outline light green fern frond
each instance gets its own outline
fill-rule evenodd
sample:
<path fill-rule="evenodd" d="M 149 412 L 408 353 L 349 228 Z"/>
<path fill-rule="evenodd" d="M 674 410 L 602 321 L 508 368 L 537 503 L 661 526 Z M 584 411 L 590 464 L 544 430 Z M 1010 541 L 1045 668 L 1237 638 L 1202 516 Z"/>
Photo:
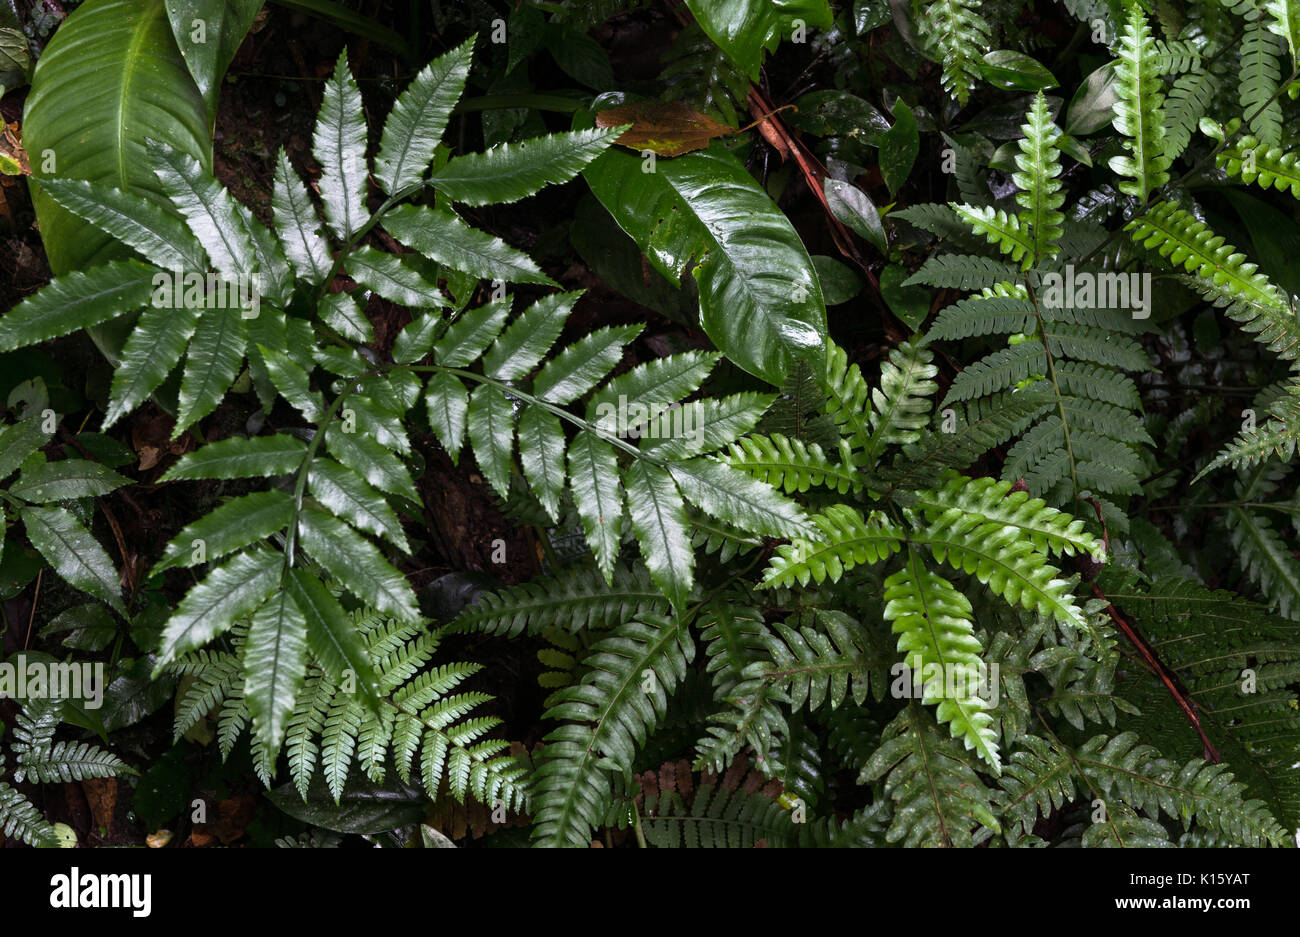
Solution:
<path fill-rule="evenodd" d="M 1116 70 L 1116 98 L 1113 124 L 1117 132 L 1128 138 L 1124 145 L 1129 154 L 1111 158 L 1110 168 L 1126 178 L 1118 183 L 1118 189 L 1145 202 L 1151 191 L 1169 182 L 1168 171 L 1172 161 L 1165 148 L 1163 88 L 1155 44 L 1145 15 L 1135 2 L 1129 8 L 1129 16 L 1120 40 Z"/>
<path fill-rule="evenodd" d="M 897 649 L 905 654 L 903 663 L 923 690 L 923 703 L 936 706 L 935 717 L 940 724 L 950 723 L 951 734 L 976 751 L 997 775 L 1001 761 L 989 703 L 977 693 L 983 677 L 980 642 L 975 638 L 970 601 L 945 579 L 925 569 L 918 554 L 910 550 L 903 568 L 886 579 L 884 618 L 892 623 L 894 633 L 899 635 Z"/>
<path fill-rule="evenodd" d="M 1020 153 L 1015 156 L 1018 171 L 1011 177 L 1021 191 L 1016 194 L 1016 201 L 1021 207 L 1018 218 L 1031 234 L 1033 263 L 1038 263 L 1059 252 L 1064 216 L 1060 211 L 1065 199 L 1059 177 L 1062 170 L 1059 159 L 1059 142 L 1061 131 L 1052 120 L 1042 91 L 1035 96 L 1027 121 L 1022 127 L 1026 137 L 1019 141 Z"/>

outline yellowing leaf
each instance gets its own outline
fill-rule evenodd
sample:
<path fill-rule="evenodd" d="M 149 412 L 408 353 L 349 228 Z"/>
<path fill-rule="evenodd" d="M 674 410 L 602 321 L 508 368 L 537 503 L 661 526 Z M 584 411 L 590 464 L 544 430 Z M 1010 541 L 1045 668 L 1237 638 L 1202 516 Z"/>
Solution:
<path fill-rule="evenodd" d="M 631 128 L 618 138 L 617 143 L 635 150 L 648 150 L 665 157 L 675 157 L 692 151 L 706 148 L 714 137 L 737 132 L 733 128 L 718 122 L 680 102 L 665 103 L 652 101 L 630 103 L 601 111 L 596 116 L 597 127 L 608 128 L 631 124 Z"/>

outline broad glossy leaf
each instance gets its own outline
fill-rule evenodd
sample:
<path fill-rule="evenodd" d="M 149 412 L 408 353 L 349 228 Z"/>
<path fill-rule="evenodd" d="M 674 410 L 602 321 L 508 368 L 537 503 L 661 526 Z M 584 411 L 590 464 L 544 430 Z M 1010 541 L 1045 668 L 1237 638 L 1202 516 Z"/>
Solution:
<path fill-rule="evenodd" d="M 810 27 L 828 28 L 834 20 L 827 0 L 686 0 L 687 5 L 699 24 L 718 47 L 753 80 L 757 80 L 764 51 L 773 52 L 781 40 L 790 38 L 798 20 Z"/>
<path fill-rule="evenodd" d="M 320 221 L 306 188 L 288 160 L 286 153 L 282 146 L 277 155 L 272 204 L 276 225 L 276 232 L 286 255 L 301 279 L 314 287 L 324 281 L 333 264 L 329 247 L 321 233 Z"/>
<path fill-rule="evenodd" d="M 23 137 L 32 159 L 33 178 L 86 179 L 145 197 L 169 214 L 175 211 L 164 195 L 145 151 L 145 140 L 163 142 L 211 167 L 211 145 L 204 99 L 192 80 L 174 38 L 162 0 L 89 0 L 60 25 L 39 59 L 25 107 Z M 58 274 L 126 256 L 126 248 L 98 230 L 88 230 L 81 219 L 59 207 L 39 190 L 33 196 L 50 267 Z M 41 156 L 47 153 L 54 158 L 51 166 Z"/>
<path fill-rule="evenodd" d="M 190 343 L 180 390 L 179 410 L 173 434 L 178 435 L 217 407 L 238 374 L 243 361 L 246 342 L 245 322 L 240 309 L 228 308 L 208 308 L 202 312 L 197 329 Z"/>
<path fill-rule="evenodd" d="M 1007 50 L 994 50 L 985 54 L 978 68 L 982 77 L 995 87 L 1005 90 L 1037 91 L 1056 87 L 1058 82 L 1049 70 L 1035 59 L 1023 53 Z"/>
<path fill-rule="evenodd" d="M 184 654 L 202 646 L 226 631 L 240 619 L 253 613 L 278 588 L 284 563 L 284 556 L 268 550 L 254 550 L 239 554 L 209 573 L 202 582 L 190 589 L 168 620 L 161 640 L 158 663 L 154 671 L 156 676 L 164 665 Z"/>
<path fill-rule="evenodd" d="M 388 540 L 404 552 L 409 553 L 410 549 L 398 517 L 380 494 L 355 472 L 340 463 L 327 459 L 315 458 L 309 468 L 308 481 L 309 490 L 318 501 L 337 516 L 348 519 L 354 526 Z"/>
<path fill-rule="evenodd" d="M 384 127 L 379 152 L 375 160 L 375 178 L 386 193 L 395 195 L 419 184 L 432 159 L 452 110 L 463 91 L 471 61 L 474 42 L 473 38 L 428 64 L 398 97 Z"/>
<path fill-rule="evenodd" d="M 657 163 L 656 172 L 643 172 L 639 157 L 608 150 L 583 172 L 593 191 L 656 269 L 675 283 L 695 261 L 694 274 L 700 285 L 701 325 L 717 347 L 742 368 L 779 387 L 795 358 L 806 358 L 820 368 L 826 333 L 824 305 L 811 259 L 786 217 L 732 155 L 716 148 Z"/>
<path fill-rule="evenodd" d="M 613 449 L 594 434 L 584 431 L 578 433 L 569 446 L 568 455 L 570 486 L 586 537 L 606 582 L 611 582 L 614 565 L 620 546 L 623 510 L 623 499 L 619 479 L 618 466 Z"/>
<path fill-rule="evenodd" d="M 440 263 L 478 278 L 555 285 L 528 256 L 485 232 L 469 226 L 451 212 L 421 206 L 401 205 L 384 215 L 383 226 L 396 239 Z"/>
<path fill-rule="evenodd" d="M 644 461 L 638 460 L 627 466 L 624 475 L 632 526 L 651 577 L 678 611 L 683 610 L 693 583 L 694 554 L 689 527 L 681 494 L 673 480 L 665 471 Z"/>
<path fill-rule="evenodd" d="M 824 183 L 824 193 L 831 210 L 837 219 L 863 237 L 883 254 L 888 254 L 887 239 L 876 207 L 868 196 L 850 183 L 827 177 Z"/>
<path fill-rule="evenodd" d="M 333 74 L 326 84 L 313 136 L 313 154 L 322 168 L 319 189 L 326 219 L 331 230 L 341 242 L 348 242 L 370 217 L 365 202 L 367 169 L 365 156 L 366 128 L 360 92 L 349 70 L 346 49 L 340 53 Z"/>
<path fill-rule="evenodd" d="M 919 135 L 914 115 L 906 103 L 900 97 L 894 104 L 893 113 L 895 120 L 894 125 L 881 138 L 879 152 L 881 172 L 891 194 L 896 194 L 908 178 L 919 151 Z"/>
<path fill-rule="evenodd" d="M 215 108 L 220 82 L 262 5 L 261 0 L 166 0 L 166 7 L 173 33 L 190 73 L 204 98 L 209 102 L 208 121 L 215 120 Z"/>
<path fill-rule="evenodd" d="M 341 684 L 349 674 L 354 678 L 358 693 L 363 699 L 373 703 L 379 696 L 378 681 L 361 635 L 337 600 L 315 576 L 299 567 L 292 569 L 284 584 L 306 619 L 308 645 L 325 671 L 335 682 Z"/>
<path fill-rule="evenodd" d="M 565 485 L 564 467 L 565 439 L 559 418 L 538 406 L 526 408 L 520 418 L 518 429 L 520 457 L 524 474 L 536 496 L 553 520 L 558 521 L 559 500 Z"/>
<path fill-rule="evenodd" d="M 73 515 L 60 507 L 28 507 L 21 508 L 20 516 L 33 546 L 69 585 L 106 603 L 125 616 L 125 608 L 121 596 L 121 584 L 112 561 L 98 542 Z"/>
<path fill-rule="evenodd" d="M 484 384 L 476 388 L 470 396 L 467 420 L 468 431 L 476 461 L 485 478 L 504 499 L 508 494 L 514 435 L 514 412 L 510 400 L 495 386 Z"/>
<path fill-rule="evenodd" d="M 453 200 L 473 206 L 514 202 L 535 194 L 546 186 L 566 182 L 574 177 L 613 142 L 618 130 L 589 129 L 549 135 L 515 143 L 502 143 L 484 152 L 455 157 L 430 177 L 430 184 Z"/>
<path fill-rule="evenodd" d="M 156 270 L 134 260 L 106 264 L 84 272 L 76 272 L 57 277 L 42 289 L 0 316 L 0 351 L 6 351 L 69 334 L 144 307 L 150 302 Z"/>
<path fill-rule="evenodd" d="M 431 427 L 454 464 L 457 464 L 464 440 L 468 407 L 468 394 L 462 382 L 455 375 L 439 372 L 430 377 L 425 398 Z"/>
<path fill-rule="evenodd" d="M 405 621 L 418 620 L 420 616 L 414 594 L 406 580 L 384 557 L 376 547 L 341 521 L 329 514 L 306 506 L 299 515 L 300 544 L 305 551 L 341 585 L 354 595 L 374 608 Z"/>
<path fill-rule="evenodd" d="M 248 438 L 236 437 L 209 443 L 196 451 L 185 455 L 163 476 L 163 481 L 210 478 L 224 479 L 271 476 L 291 473 L 299 469 L 307 450 L 307 444 L 284 433 L 269 436 Z"/>
<path fill-rule="evenodd" d="M 182 306 L 162 305 L 150 307 L 140 316 L 123 349 L 120 363 L 114 373 L 108 408 L 104 422 L 105 429 L 143 403 L 164 381 L 180 360 L 198 325 L 199 309 Z"/>
<path fill-rule="evenodd" d="M 582 295 L 582 291 L 547 295 L 540 299 L 526 310 L 496 339 L 483 357 L 484 373 L 499 380 L 517 380 L 533 370 L 558 337 L 574 305 Z"/>
<path fill-rule="evenodd" d="M 169 543 L 162 557 L 152 569 L 153 574 L 178 565 L 189 566 L 214 560 L 285 530 L 293 520 L 293 503 L 288 494 L 276 488 L 231 499 L 184 528 Z"/>
<path fill-rule="evenodd" d="M 128 479 L 104 465 L 89 460 L 74 458 L 25 467 L 19 477 L 9 488 L 9 493 L 28 502 L 42 503 L 103 495 L 130 483 Z"/>
<path fill-rule="evenodd" d="M 253 616 L 243 650 L 244 682 L 243 692 L 253 724 L 254 737 L 269 751 L 269 760 L 273 761 L 304 680 L 308 659 L 307 628 L 306 618 L 289 591 L 281 590 L 272 595 Z"/>

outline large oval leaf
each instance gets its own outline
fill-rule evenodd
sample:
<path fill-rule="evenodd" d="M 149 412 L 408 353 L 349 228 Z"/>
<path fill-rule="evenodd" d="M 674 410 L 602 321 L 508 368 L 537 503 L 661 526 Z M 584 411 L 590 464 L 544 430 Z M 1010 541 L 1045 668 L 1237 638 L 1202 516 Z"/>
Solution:
<path fill-rule="evenodd" d="M 143 195 L 168 212 L 175 213 L 152 170 L 145 149 L 146 138 L 162 142 L 197 159 L 211 172 L 211 147 L 204 102 L 173 37 L 164 0 L 89 0 L 61 25 L 38 62 L 25 110 L 24 141 L 32 159 L 33 178 L 89 179 Z M 33 196 L 51 270 L 58 274 L 130 255 L 126 249 L 37 191 Z"/>
<path fill-rule="evenodd" d="M 703 328 L 718 348 L 740 367 L 778 386 L 797 357 L 821 365 L 826 338 L 825 306 L 812 261 L 788 219 L 743 167 L 726 149 L 715 148 L 653 163 L 623 152 L 607 151 L 583 171 L 592 190 L 659 272 L 676 282 L 694 262 L 694 274 L 700 286 L 700 309 Z"/>

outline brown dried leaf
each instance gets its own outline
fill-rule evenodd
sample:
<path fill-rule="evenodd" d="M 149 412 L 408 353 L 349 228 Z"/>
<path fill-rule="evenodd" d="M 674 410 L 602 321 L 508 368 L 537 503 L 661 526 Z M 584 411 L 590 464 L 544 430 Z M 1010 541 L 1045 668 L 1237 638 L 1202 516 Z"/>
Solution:
<path fill-rule="evenodd" d="M 31 175 L 31 170 L 27 155 L 22 145 L 19 124 L 15 122 L 4 126 L 0 126 L 0 173 L 7 175 Z"/>
<path fill-rule="evenodd" d="M 708 147 L 713 138 L 737 132 L 733 128 L 720 123 L 680 102 L 668 102 L 643 101 L 631 103 L 601 111 L 596 116 L 597 127 L 607 128 L 630 124 L 631 128 L 620 136 L 617 143 L 635 150 L 653 152 L 660 156 L 673 157 Z"/>

